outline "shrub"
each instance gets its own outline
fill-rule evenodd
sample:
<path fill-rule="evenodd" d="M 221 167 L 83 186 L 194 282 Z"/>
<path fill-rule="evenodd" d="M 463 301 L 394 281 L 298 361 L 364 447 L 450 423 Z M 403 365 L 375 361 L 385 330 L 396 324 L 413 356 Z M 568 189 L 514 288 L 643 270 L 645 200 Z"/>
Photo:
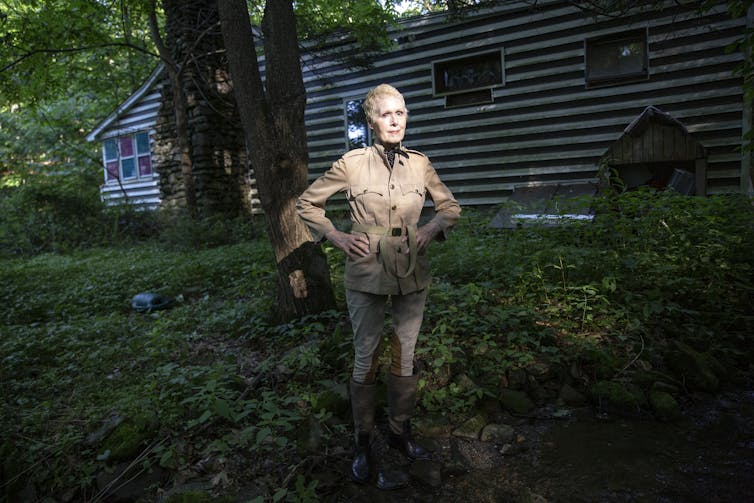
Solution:
<path fill-rule="evenodd" d="M 45 252 L 64 252 L 83 247 L 99 245 L 105 243 L 106 229 L 102 218 L 103 208 L 98 196 L 96 184 L 88 185 L 92 181 L 85 177 L 54 175 L 40 175 L 36 180 L 14 187 L 4 187 L 0 193 L 0 256 L 27 256 Z"/>

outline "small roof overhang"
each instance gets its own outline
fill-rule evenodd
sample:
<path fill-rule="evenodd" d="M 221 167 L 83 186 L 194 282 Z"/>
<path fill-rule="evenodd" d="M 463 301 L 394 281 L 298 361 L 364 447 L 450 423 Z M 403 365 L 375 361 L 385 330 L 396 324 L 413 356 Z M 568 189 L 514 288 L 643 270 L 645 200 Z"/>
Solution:
<path fill-rule="evenodd" d="M 142 85 L 107 117 L 98 124 L 86 137 L 87 141 L 96 141 L 101 133 L 105 130 L 122 115 L 126 112 L 146 94 L 150 91 L 157 80 L 161 75 L 164 69 L 164 65 L 160 63 Z"/>

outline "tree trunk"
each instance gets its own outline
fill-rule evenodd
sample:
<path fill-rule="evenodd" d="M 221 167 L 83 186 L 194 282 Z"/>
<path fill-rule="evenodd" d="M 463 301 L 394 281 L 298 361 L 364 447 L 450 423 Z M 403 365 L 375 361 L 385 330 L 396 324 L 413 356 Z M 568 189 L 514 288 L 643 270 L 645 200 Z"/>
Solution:
<path fill-rule="evenodd" d="M 333 308 L 335 304 L 326 257 L 318 246 L 311 243 L 308 231 L 295 212 L 295 200 L 307 186 L 307 170 L 308 158 L 304 117 L 306 95 L 301 69 L 294 13 L 291 0 L 267 0 L 262 25 L 264 35 L 266 92 L 262 80 L 245 0 L 218 0 L 221 24 L 236 98 L 258 187 L 259 196 L 265 216 L 278 270 L 277 307 L 281 318 L 289 319 Z M 301 285 L 305 277 L 306 289 Z"/>
<path fill-rule="evenodd" d="M 193 162 L 188 131 L 188 121 L 187 102 L 181 79 L 181 69 L 172 56 L 164 43 L 160 34 L 157 21 L 155 0 L 152 0 L 149 16 L 151 36 L 167 69 L 171 85 L 173 109 L 175 121 L 176 135 L 176 149 L 179 156 L 185 194 L 186 207 L 192 217 L 197 214 L 196 194 L 194 185 L 193 168 Z"/>

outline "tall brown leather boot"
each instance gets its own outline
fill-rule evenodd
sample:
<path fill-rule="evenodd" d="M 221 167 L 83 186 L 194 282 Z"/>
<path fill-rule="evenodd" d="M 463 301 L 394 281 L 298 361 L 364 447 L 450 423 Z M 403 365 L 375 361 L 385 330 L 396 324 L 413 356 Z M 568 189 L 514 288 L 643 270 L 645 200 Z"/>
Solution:
<path fill-rule="evenodd" d="M 397 448 L 410 459 L 430 459 L 430 453 L 414 441 L 411 431 L 410 421 L 415 409 L 416 396 L 419 374 L 416 370 L 413 376 L 397 376 L 390 373 L 388 380 L 389 430 L 387 442 L 390 447 Z"/>
<path fill-rule="evenodd" d="M 356 382 L 351 378 L 350 386 L 351 403 L 355 429 L 355 448 L 351 468 L 351 476 L 353 480 L 359 483 L 369 482 L 373 469 L 370 454 L 376 402 L 376 383 L 364 384 Z"/>

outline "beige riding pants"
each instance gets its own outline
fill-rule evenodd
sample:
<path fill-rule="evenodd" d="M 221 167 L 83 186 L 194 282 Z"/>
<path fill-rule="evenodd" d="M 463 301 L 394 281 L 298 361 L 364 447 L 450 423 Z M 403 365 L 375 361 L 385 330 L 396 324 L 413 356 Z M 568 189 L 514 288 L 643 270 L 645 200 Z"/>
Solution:
<path fill-rule="evenodd" d="M 391 353 L 391 373 L 398 376 L 410 376 L 413 372 L 414 351 L 423 318 L 427 289 L 403 295 L 381 295 L 362 292 L 346 289 L 346 298 L 354 335 L 355 356 L 352 377 L 357 383 L 368 384 L 374 382 L 381 350 L 381 345 L 384 331 L 386 306 L 390 301 L 392 320 Z"/>

